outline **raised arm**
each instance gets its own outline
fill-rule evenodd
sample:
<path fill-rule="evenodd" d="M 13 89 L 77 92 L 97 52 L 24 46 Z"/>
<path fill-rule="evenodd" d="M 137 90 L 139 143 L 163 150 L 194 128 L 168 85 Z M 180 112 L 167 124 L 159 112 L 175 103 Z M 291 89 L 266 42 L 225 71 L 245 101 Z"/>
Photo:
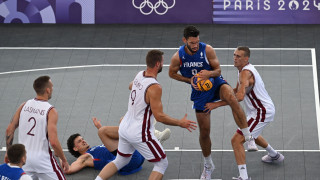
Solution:
<path fill-rule="evenodd" d="M 61 165 L 65 172 L 67 172 L 69 168 L 69 165 L 65 156 L 62 150 L 62 148 L 58 138 L 57 131 L 58 114 L 54 107 L 49 111 L 48 118 L 48 136 L 50 144 L 53 149 L 56 156 L 60 158 L 62 162 Z"/>
<path fill-rule="evenodd" d="M 178 52 L 177 52 L 172 56 L 171 61 L 171 63 L 169 69 L 169 77 L 171 77 L 173 79 L 184 82 L 191 84 L 191 78 L 189 78 L 185 77 L 180 74 L 178 74 L 178 72 L 180 68 L 180 61 Z"/>
<path fill-rule="evenodd" d="M 162 93 L 162 89 L 160 85 L 158 84 L 154 84 L 149 87 L 147 91 L 146 98 L 147 103 L 149 102 L 152 112 L 153 113 L 155 118 L 158 121 L 168 125 L 178 126 L 188 129 L 191 133 L 191 131 L 196 129 L 197 125 L 196 126 L 196 122 L 189 120 L 185 119 L 187 118 L 187 114 L 180 120 L 173 118 L 169 116 L 163 112 L 163 106 L 161 100 Z"/>

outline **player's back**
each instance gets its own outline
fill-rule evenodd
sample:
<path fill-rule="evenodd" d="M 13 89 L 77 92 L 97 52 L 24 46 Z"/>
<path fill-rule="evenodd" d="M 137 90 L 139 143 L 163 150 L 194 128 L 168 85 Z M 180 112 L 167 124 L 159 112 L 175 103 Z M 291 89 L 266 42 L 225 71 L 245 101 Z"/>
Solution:
<path fill-rule="evenodd" d="M 27 160 L 25 166 L 22 168 L 26 171 L 43 172 L 48 172 L 52 171 L 52 166 L 51 164 L 53 160 L 53 157 L 49 148 L 49 145 L 47 129 L 48 113 L 54 107 L 46 101 L 35 99 L 29 99 L 25 104 L 22 109 L 20 114 L 19 125 L 19 143 L 24 144 L 27 152 Z"/>
<path fill-rule="evenodd" d="M 138 142 L 144 142 L 151 138 L 151 134 L 154 130 L 153 122 L 154 120 L 150 105 L 146 103 L 145 98 L 147 90 L 151 85 L 155 84 L 159 84 L 155 78 L 145 76 L 145 71 L 140 71 L 134 79 L 132 89 L 129 96 L 128 110 L 121 123 L 119 129 L 119 133 L 124 136 L 130 138 L 131 141 Z"/>

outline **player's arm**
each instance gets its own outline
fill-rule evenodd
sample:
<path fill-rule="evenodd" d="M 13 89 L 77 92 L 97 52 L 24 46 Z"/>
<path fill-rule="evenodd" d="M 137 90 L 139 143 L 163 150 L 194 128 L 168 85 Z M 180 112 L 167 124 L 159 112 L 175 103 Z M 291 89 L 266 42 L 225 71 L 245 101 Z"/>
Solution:
<path fill-rule="evenodd" d="M 12 118 L 11 122 L 9 124 L 6 130 L 6 147 L 7 149 L 11 147 L 13 142 L 14 136 L 15 131 L 18 126 L 19 126 L 19 122 L 20 114 L 22 109 L 25 104 L 26 103 L 22 103 L 16 111 Z M 5 154 L 5 157 L 4 162 L 8 163 L 7 154 Z"/>
<path fill-rule="evenodd" d="M 57 131 L 58 114 L 54 107 L 49 111 L 48 118 L 48 136 L 50 144 L 53 149 L 56 156 L 60 158 L 62 162 L 61 165 L 65 172 L 67 172 L 69 168 L 69 165 L 65 156 L 62 150 L 62 148 L 58 138 Z"/>
<path fill-rule="evenodd" d="M 190 84 L 191 82 L 191 78 L 189 78 L 185 77 L 180 74 L 178 74 L 178 72 L 180 68 L 180 60 L 178 52 L 177 52 L 172 56 L 171 61 L 169 68 L 169 77 L 171 77 L 173 79 L 180 81 L 185 82 Z"/>
<path fill-rule="evenodd" d="M 152 113 L 153 113 L 155 118 L 158 121 L 168 125 L 177 126 L 188 129 L 191 133 L 191 130 L 195 130 L 197 126 L 196 127 L 196 122 L 189 120 L 186 119 L 187 115 L 187 114 L 180 120 L 173 118 L 169 116 L 163 112 L 163 106 L 161 100 L 162 93 L 162 89 L 160 85 L 158 84 L 153 84 L 155 85 L 151 85 L 147 90 L 146 99 L 147 103 L 149 103 L 151 107 Z"/>
<path fill-rule="evenodd" d="M 90 154 L 84 154 L 80 156 L 78 156 L 80 157 L 69 166 L 69 170 L 64 173 L 68 174 L 72 174 L 77 172 L 86 167 L 94 167 L 94 163 L 92 158 Z"/>
<path fill-rule="evenodd" d="M 211 77 L 217 77 L 221 75 L 221 72 L 220 63 L 216 54 L 215 50 L 210 45 L 206 45 L 206 50 L 205 48 L 206 54 L 206 56 L 208 60 L 210 65 L 213 70 L 210 71 L 206 70 L 201 70 L 199 73 L 200 77 L 204 79 L 207 79 Z"/>
<path fill-rule="evenodd" d="M 237 90 L 235 94 L 237 99 L 238 99 L 239 102 L 243 100 L 246 94 L 246 87 L 247 89 L 250 85 L 250 80 L 253 75 L 249 70 L 244 70 L 239 73 L 239 83 L 237 85 Z"/>

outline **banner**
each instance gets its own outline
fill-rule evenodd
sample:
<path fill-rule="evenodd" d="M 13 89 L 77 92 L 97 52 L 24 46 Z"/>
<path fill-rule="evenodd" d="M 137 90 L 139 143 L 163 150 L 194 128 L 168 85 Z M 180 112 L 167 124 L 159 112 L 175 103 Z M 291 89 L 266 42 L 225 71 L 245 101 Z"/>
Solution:
<path fill-rule="evenodd" d="M 0 23 L 52 23 L 81 24 L 177 24 L 175 23 L 184 24 L 248 24 L 320 24 L 320 0 L 0 0 Z"/>
<path fill-rule="evenodd" d="M 208 0 L 126 0 L 0 0 L 0 23 L 66 23 L 89 24 L 110 24 L 115 23 L 122 24 L 126 23 L 133 24 L 149 23 L 147 24 L 168 23 L 203 23 L 212 24 L 212 1 Z"/>
<path fill-rule="evenodd" d="M 213 23 L 218 24 L 320 24 L 320 0 L 214 0 L 213 9 Z"/>

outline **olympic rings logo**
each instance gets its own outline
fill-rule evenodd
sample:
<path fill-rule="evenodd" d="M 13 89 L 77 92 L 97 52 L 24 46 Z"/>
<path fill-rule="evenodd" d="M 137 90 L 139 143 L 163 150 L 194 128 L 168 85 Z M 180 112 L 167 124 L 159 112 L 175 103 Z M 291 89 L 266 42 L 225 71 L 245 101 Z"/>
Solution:
<path fill-rule="evenodd" d="M 132 0 L 132 3 L 135 8 L 140 10 L 140 12 L 144 15 L 148 15 L 152 13 L 154 10 L 158 15 L 162 15 L 166 14 L 169 9 L 173 8 L 175 4 L 175 0 L 173 0 L 173 3 L 170 7 L 166 2 L 163 1 L 165 0 L 160 0 L 154 4 L 148 0 L 144 0 L 139 6 L 135 5 L 135 0 Z M 161 5 L 165 10 L 163 12 L 159 12 L 158 8 L 160 7 Z M 151 9 L 149 10 L 151 11 L 146 12 L 143 10 L 146 6 Z"/>

